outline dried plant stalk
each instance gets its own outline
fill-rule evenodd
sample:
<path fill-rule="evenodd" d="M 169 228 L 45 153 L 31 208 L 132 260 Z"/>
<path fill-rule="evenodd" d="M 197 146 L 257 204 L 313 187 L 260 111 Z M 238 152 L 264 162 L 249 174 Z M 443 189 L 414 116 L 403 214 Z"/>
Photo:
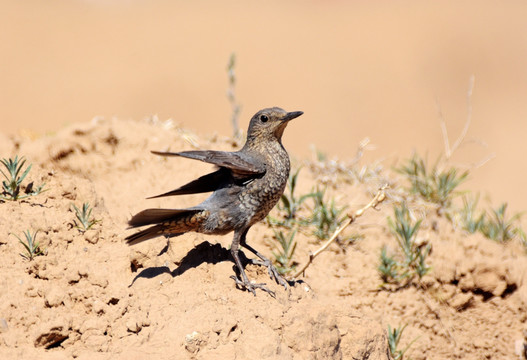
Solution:
<path fill-rule="evenodd" d="M 345 228 L 354 222 L 358 217 L 362 216 L 365 211 L 370 208 L 376 208 L 378 204 L 385 200 L 386 197 L 385 190 L 389 185 L 383 185 L 378 191 L 371 201 L 365 206 L 354 213 L 348 213 L 347 215 L 349 219 L 347 223 L 340 227 L 336 229 L 332 236 L 316 251 L 314 253 L 310 253 L 308 261 L 303 265 L 301 269 L 292 276 L 291 279 L 295 279 L 301 275 L 304 275 L 305 271 L 317 256 L 322 252 L 328 248 L 331 243 L 335 241 L 335 240 Z"/>

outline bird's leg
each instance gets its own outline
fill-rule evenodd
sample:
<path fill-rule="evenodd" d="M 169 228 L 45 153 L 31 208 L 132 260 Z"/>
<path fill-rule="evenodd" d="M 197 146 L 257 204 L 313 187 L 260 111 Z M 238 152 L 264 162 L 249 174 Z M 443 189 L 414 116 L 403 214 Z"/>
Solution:
<path fill-rule="evenodd" d="M 268 293 L 275 298 L 275 293 L 267 288 L 264 283 L 251 283 L 247 276 L 240 260 L 238 252 L 239 252 L 240 240 L 241 238 L 245 238 L 245 234 L 247 233 L 248 229 L 246 229 L 241 232 L 235 231 L 233 241 L 231 247 L 231 253 L 234 260 L 239 270 L 242 280 L 235 276 L 230 277 L 235 281 L 237 285 L 253 293 L 253 295 L 256 295 L 255 288 L 258 288 Z"/>
<path fill-rule="evenodd" d="M 278 271 L 275 266 L 273 266 L 271 261 L 264 256 L 255 249 L 246 243 L 246 231 L 241 238 L 240 245 L 244 247 L 261 259 L 261 261 L 253 259 L 250 259 L 251 263 L 267 267 L 270 278 L 275 280 L 279 284 L 283 286 L 287 291 L 288 287 L 288 283 L 285 279 Z"/>

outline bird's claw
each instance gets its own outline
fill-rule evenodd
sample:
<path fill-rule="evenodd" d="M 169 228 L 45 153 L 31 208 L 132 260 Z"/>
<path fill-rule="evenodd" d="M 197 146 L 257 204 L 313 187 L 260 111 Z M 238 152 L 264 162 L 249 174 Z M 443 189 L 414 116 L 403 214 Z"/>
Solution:
<path fill-rule="evenodd" d="M 284 286 L 285 290 L 289 289 L 288 288 L 288 283 L 286 279 L 279 273 L 275 266 L 273 266 L 270 260 L 263 260 L 251 259 L 251 264 L 267 267 L 268 273 L 271 279 L 273 279 L 280 285 Z"/>
<path fill-rule="evenodd" d="M 229 277 L 234 280 L 237 286 L 240 286 L 241 288 L 251 292 L 255 297 L 256 295 L 255 289 L 257 288 L 262 290 L 266 292 L 271 296 L 274 298 L 276 297 L 274 292 L 267 288 L 265 283 L 252 283 L 248 281 L 244 281 L 237 278 L 237 277 L 233 275 Z"/>

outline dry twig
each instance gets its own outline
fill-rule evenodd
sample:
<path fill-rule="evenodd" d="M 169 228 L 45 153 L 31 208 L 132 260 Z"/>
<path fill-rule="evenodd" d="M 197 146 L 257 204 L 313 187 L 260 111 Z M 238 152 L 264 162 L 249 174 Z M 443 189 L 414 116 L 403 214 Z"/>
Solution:
<path fill-rule="evenodd" d="M 445 155 L 448 161 L 452 155 L 465 139 L 469 129 L 472 117 L 472 96 L 475 79 L 475 77 L 471 75 L 469 82 L 469 88 L 467 94 L 467 109 L 468 107 L 467 119 L 464 125 L 464 127 L 460 135 L 451 147 L 446 127 L 446 123 L 440 109 L 439 108 L 441 123 L 441 129 L 443 134 L 443 138 L 445 147 Z"/>
<path fill-rule="evenodd" d="M 445 153 L 445 157 L 446 161 L 450 161 L 453 155 L 458 148 L 469 143 L 476 143 L 486 148 L 487 146 L 485 143 L 477 139 L 466 140 L 466 139 L 472 118 L 472 97 L 475 81 L 475 77 L 472 75 L 469 80 L 469 87 L 467 93 L 467 118 L 463 128 L 459 136 L 452 145 L 451 145 L 444 117 L 440 106 L 438 102 L 437 103 L 441 129 L 443 138 Z M 470 168 L 479 168 L 496 156 L 492 153 L 481 160 L 468 166 Z"/>
<path fill-rule="evenodd" d="M 389 185 L 383 185 L 378 191 L 374 197 L 367 205 L 353 213 L 348 213 L 349 221 L 341 227 L 337 228 L 333 234 L 318 250 L 313 253 L 309 253 L 309 258 L 305 265 L 297 272 L 290 278 L 294 279 L 304 274 L 306 269 L 320 253 L 327 249 L 332 242 L 337 238 L 344 229 L 355 221 L 358 217 L 362 216 L 365 211 L 370 208 L 376 209 L 377 205 L 386 199 L 385 190 Z"/>

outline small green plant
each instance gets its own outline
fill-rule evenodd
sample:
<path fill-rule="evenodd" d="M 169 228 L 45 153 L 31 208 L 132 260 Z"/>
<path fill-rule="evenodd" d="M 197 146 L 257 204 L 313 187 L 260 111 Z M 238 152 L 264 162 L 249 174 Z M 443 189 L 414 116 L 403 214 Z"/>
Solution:
<path fill-rule="evenodd" d="M 403 259 L 399 261 L 394 257 L 387 254 L 386 247 L 381 248 L 380 263 L 378 270 L 384 285 L 385 284 L 408 285 L 416 276 L 420 279 L 429 272 L 430 268 L 425 262 L 430 252 L 431 248 L 429 244 L 423 245 L 417 243 L 416 238 L 421 224 L 421 220 L 413 222 L 408 209 L 404 202 L 400 207 L 394 207 L 395 220 L 388 217 L 388 223 L 391 230 L 395 236 L 399 247 L 402 253 L 397 257 Z"/>
<path fill-rule="evenodd" d="M 0 168 L 1 175 L 6 179 L 2 181 L 2 193 L 0 196 L 0 200 L 12 200 L 14 201 L 40 194 L 43 190 L 45 183 L 33 189 L 33 183 L 30 183 L 26 188 L 26 195 L 20 195 L 21 189 L 21 184 L 28 174 L 32 166 L 31 164 L 24 170 L 24 165 L 26 161 L 23 157 L 19 158 L 17 154 L 14 159 L 2 159 L 0 162 L 6 169 L 6 173 Z"/>
<path fill-rule="evenodd" d="M 272 226 L 277 226 L 288 229 L 285 233 L 282 231 L 274 230 L 275 238 L 278 242 L 273 245 L 275 249 L 273 253 L 277 270 L 283 275 L 288 273 L 294 269 L 297 263 L 293 259 L 297 244 L 294 238 L 298 230 L 305 226 L 309 225 L 307 220 L 299 218 L 298 213 L 306 199 L 315 195 L 313 193 L 297 196 L 296 191 L 297 180 L 301 167 L 296 170 L 297 171 L 290 173 L 286 190 L 281 197 L 277 207 L 279 214 L 278 219 L 268 214 L 267 221 Z"/>
<path fill-rule="evenodd" d="M 460 219 L 463 229 L 471 233 L 480 232 L 485 236 L 490 239 L 501 242 L 506 242 L 517 237 L 522 244 L 527 246 L 526 236 L 521 226 L 520 221 L 522 214 L 518 212 L 511 217 L 506 217 L 507 203 L 504 203 L 499 207 L 486 212 L 482 211 L 478 211 L 479 194 L 474 197 L 463 196 L 463 206 L 460 210 L 452 214 L 458 219 Z"/>
<path fill-rule="evenodd" d="M 347 218 L 343 213 L 345 207 L 339 208 L 336 204 L 334 199 L 326 200 L 326 190 L 322 191 L 318 190 L 302 195 L 297 195 L 297 181 L 301 167 L 289 175 L 287 187 L 278 204 L 279 217 L 275 218 L 270 215 L 267 218 L 268 224 L 272 226 L 278 226 L 287 229 L 286 232 L 274 230 L 276 239 L 278 243 L 274 245 L 276 251 L 274 251 L 275 262 L 278 270 L 281 274 L 285 274 L 293 270 L 296 265 L 293 258 L 297 243 L 293 239 L 299 230 L 305 234 L 305 229 L 314 234 L 319 240 L 327 240 Z M 299 214 L 305 205 L 306 211 L 308 206 L 304 204 L 308 198 L 313 198 L 312 216 L 302 218 Z M 356 237 L 357 235 L 346 238 Z M 336 241 L 341 241 L 344 239 L 340 239 Z"/>
<path fill-rule="evenodd" d="M 320 191 L 321 190 L 315 192 L 313 197 L 314 203 L 313 215 L 309 222 L 315 226 L 314 236 L 321 240 L 327 239 L 346 219 L 345 213 L 343 214 L 345 207 L 337 207 L 334 198 L 327 201 L 325 199 L 326 190 Z"/>
<path fill-rule="evenodd" d="M 521 228 L 515 226 L 515 223 L 521 218 L 521 214 L 518 213 L 509 218 L 506 217 L 507 203 L 503 203 L 498 209 L 492 209 L 491 215 L 487 215 L 487 219 L 481 227 L 481 232 L 488 238 L 496 241 L 503 242 L 509 241 L 517 236 L 522 237 L 523 231 Z"/>
<path fill-rule="evenodd" d="M 401 326 L 392 329 L 390 325 L 388 325 L 388 341 L 389 349 L 390 353 L 394 360 L 403 360 L 406 352 L 410 347 L 417 339 L 415 339 L 408 345 L 402 350 L 399 349 L 399 343 L 403 333 L 407 325 Z"/>
<path fill-rule="evenodd" d="M 415 272 L 419 279 L 420 279 L 424 276 L 430 271 L 431 267 L 426 264 L 426 260 L 431 251 L 431 247 L 428 243 L 424 248 L 420 246 L 416 248 L 416 253 L 417 257 L 415 265 Z"/>
<path fill-rule="evenodd" d="M 293 259 L 294 254 L 296 249 L 297 243 L 294 239 L 297 231 L 296 230 L 290 231 L 286 236 L 282 231 L 278 231 L 274 230 L 275 237 L 278 242 L 279 246 L 275 246 L 277 250 L 272 252 L 275 258 L 275 262 L 277 265 L 277 269 L 280 274 L 284 275 L 295 269 L 297 263 Z"/>
<path fill-rule="evenodd" d="M 476 215 L 477 208 L 479 200 L 479 195 L 474 196 L 476 197 L 463 196 L 463 206 L 459 213 L 461 220 L 463 228 L 470 233 L 474 233 L 481 230 L 485 223 L 485 213 L 480 211 L 480 215 Z"/>
<path fill-rule="evenodd" d="M 300 196 L 296 194 L 298 176 L 301 168 L 289 175 L 289 177 L 286 190 L 282 196 L 277 207 L 281 213 L 280 218 L 276 218 L 269 216 L 267 218 L 270 225 L 275 225 L 285 227 L 290 229 L 296 226 L 303 227 L 311 226 L 315 227 L 313 233 L 318 239 L 323 240 L 328 238 L 346 219 L 344 212 L 345 207 L 338 207 L 334 199 L 326 200 L 326 190 L 317 190 Z M 300 218 L 299 213 L 307 199 L 313 199 L 312 215 L 308 218 Z"/>
<path fill-rule="evenodd" d="M 425 263 L 427 257 L 430 251 L 430 245 L 426 245 L 424 248 L 416 242 L 416 237 L 421 224 L 421 220 L 418 220 L 414 223 L 411 218 L 410 213 L 405 203 L 404 203 L 399 207 L 394 208 L 395 221 L 388 217 L 388 222 L 391 229 L 398 241 L 399 246 L 403 252 L 404 258 L 403 266 L 408 269 L 411 275 L 412 269 L 419 278 L 420 278 L 426 274 L 430 269 Z"/>
<path fill-rule="evenodd" d="M 315 193 L 310 193 L 299 196 L 296 195 L 296 188 L 298 176 L 301 168 L 298 168 L 295 172 L 290 174 L 287 184 L 286 190 L 281 197 L 277 209 L 283 213 L 280 220 L 270 217 L 268 218 L 271 224 L 291 228 L 295 223 L 299 223 L 302 225 L 306 225 L 305 221 L 298 218 L 298 212 L 301 208 L 304 202 L 309 198 L 315 196 Z"/>
<path fill-rule="evenodd" d="M 384 284 L 393 283 L 400 283 L 406 276 L 406 274 L 400 271 L 400 266 L 398 262 L 391 256 L 387 254 L 386 246 L 381 247 L 380 264 L 378 267 L 378 270 L 380 274 L 382 280 Z"/>
<path fill-rule="evenodd" d="M 34 259 L 35 256 L 43 255 L 43 253 L 38 242 L 36 242 L 36 237 L 38 230 L 31 234 L 29 230 L 25 230 L 27 231 L 23 233 L 25 237 L 25 242 L 19 237 L 15 234 L 13 234 L 19 241 L 24 247 L 25 251 L 24 253 L 19 253 L 22 257 L 30 261 Z"/>
<path fill-rule="evenodd" d="M 456 193 L 456 189 L 461 183 L 467 179 L 469 172 L 467 171 L 459 173 L 458 169 L 451 167 L 447 170 L 444 170 L 439 167 L 439 161 L 429 170 L 425 160 L 415 153 L 412 158 L 408 160 L 406 165 L 401 166 L 398 171 L 407 176 L 411 184 L 410 189 L 411 193 L 417 194 L 427 201 L 438 204 L 443 209 L 450 207 L 453 198 Z"/>
<path fill-rule="evenodd" d="M 98 221 L 92 217 L 92 208 L 90 208 L 89 203 L 83 203 L 82 209 L 77 208 L 74 203 L 72 205 L 75 212 L 76 217 L 79 223 L 74 220 L 75 225 L 78 229 L 82 231 L 86 231 L 95 225 Z"/>

